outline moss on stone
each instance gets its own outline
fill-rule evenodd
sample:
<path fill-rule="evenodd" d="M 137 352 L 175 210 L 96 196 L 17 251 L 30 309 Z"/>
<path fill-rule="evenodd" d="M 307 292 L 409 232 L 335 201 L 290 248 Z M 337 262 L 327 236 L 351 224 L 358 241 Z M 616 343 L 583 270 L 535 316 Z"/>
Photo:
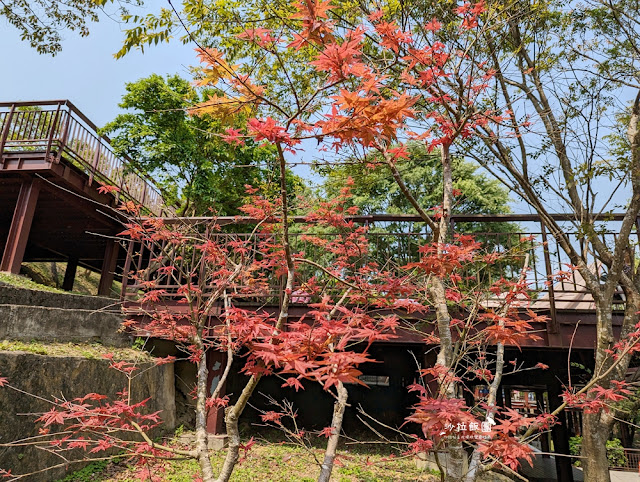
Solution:
<path fill-rule="evenodd" d="M 76 357 L 90 359 L 102 359 L 105 354 L 113 354 L 115 360 L 136 360 L 142 362 L 149 362 L 155 359 L 147 353 L 138 349 L 132 348 L 118 348 L 97 343 L 48 343 L 36 341 L 26 342 L 10 340 L 2 340 L 0 343 L 0 351 L 18 351 L 31 353 L 40 355 L 55 356 Z"/>

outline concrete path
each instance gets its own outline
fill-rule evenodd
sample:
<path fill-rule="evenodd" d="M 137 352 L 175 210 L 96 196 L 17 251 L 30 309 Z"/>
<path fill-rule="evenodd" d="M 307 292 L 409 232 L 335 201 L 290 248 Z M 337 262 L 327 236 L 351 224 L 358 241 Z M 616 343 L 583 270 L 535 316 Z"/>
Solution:
<path fill-rule="evenodd" d="M 528 478 L 532 482 L 554 482 L 558 481 L 556 473 L 556 466 L 554 457 L 543 458 L 541 455 L 536 455 L 532 460 L 533 465 L 532 467 L 526 462 L 522 463 L 519 473 Z M 574 467 L 573 470 L 573 474 L 574 482 L 584 482 L 583 471 Z"/>
<path fill-rule="evenodd" d="M 530 467 L 526 462 L 522 464 L 520 471 L 521 475 L 525 476 L 532 482 L 554 482 L 558 481 L 556 473 L 555 461 L 554 457 L 544 458 L 538 454 L 533 460 L 533 467 Z M 640 482 L 640 474 L 636 472 L 610 471 L 611 478 L 611 482 Z M 574 482 L 585 482 L 582 469 L 573 467 Z"/>
<path fill-rule="evenodd" d="M 615 471 L 611 471 L 611 482 L 636 482 L 640 481 L 640 474 L 637 472 L 629 472 Z"/>

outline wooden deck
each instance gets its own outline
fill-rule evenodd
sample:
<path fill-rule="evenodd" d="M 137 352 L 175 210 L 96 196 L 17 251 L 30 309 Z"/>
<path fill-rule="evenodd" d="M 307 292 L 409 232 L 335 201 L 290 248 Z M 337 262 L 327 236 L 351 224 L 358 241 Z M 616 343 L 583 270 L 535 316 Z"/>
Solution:
<path fill-rule="evenodd" d="M 71 290 L 78 265 L 102 273 L 99 294 L 108 294 L 118 264 L 124 264 L 125 254 L 112 237 L 122 229 L 115 206 L 122 201 L 132 201 L 143 206 L 149 213 L 163 214 L 161 195 L 149 179 L 129 168 L 128 160 L 115 155 L 109 144 L 109 139 L 98 134 L 97 127 L 69 101 L 0 103 L 0 228 L 0 244 L 3 248 L 0 264 L 0 271 L 19 272 L 22 261 L 64 261 L 69 265 L 63 287 Z M 112 191 L 105 190 L 102 186 L 114 186 Z"/>

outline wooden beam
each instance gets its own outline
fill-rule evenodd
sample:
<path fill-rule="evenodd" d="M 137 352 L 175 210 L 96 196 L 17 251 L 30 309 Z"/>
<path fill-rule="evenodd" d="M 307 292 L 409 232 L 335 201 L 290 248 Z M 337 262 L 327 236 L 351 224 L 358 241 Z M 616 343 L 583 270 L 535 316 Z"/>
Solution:
<path fill-rule="evenodd" d="M 0 265 L 0 271 L 7 271 L 15 274 L 19 274 L 25 251 L 36 207 L 41 185 L 41 180 L 31 178 L 23 181 L 21 186 L 13 216 L 7 240 Z"/>
<path fill-rule="evenodd" d="M 120 246 L 117 241 L 109 239 L 107 241 L 107 245 L 105 251 L 104 261 L 102 266 L 101 275 L 98 288 L 98 296 L 108 296 L 110 293 L 114 278 L 118 257 L 118 253 Z"/>
<path fill-rule="evenodd" d="M 65 271 L 64 280 L 63 279 L 62 289 L 66 291 L 72 291 L 74 283 L 79 260 L 77 256 L 70 256 L 67 261 L 67 267 Z"/>

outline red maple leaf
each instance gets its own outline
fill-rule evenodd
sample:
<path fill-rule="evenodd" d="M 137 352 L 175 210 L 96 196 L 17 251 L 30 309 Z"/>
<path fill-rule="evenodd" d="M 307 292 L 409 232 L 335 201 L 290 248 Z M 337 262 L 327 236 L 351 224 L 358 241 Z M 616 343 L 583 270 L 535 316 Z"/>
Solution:
<path fill-rule="evenodd" d="M 222 138 L 225 142 L 239 146 L 246 144 L 242 138 L 240 131 L 232 128 L 225 129 L 226 135 L 222 135 Z"/>
<path fill-rule="evenodd" d="M 323 436 L 327 438 L 332 437 L 330 436 L 334 435 L 334 428 L 330 426 L 324 428 L 318 432 L 318 436 Z"/>
<path fill-rule="evenodd" d="M 36 422 L 44 422 L 44 426 L 46 427 L 50 425 L 55 423 L 59 424 L 63 424 L 66 417 L 65 413 L 61 411 L 57 411 L 55 407 L 48 412 L 47 412 L 37 419 L 36 418 Z"/>
<path fill-rule="evenodd" d="M 110 193 L 119 192 L 120 190 L 121 189 L 115 186 L 101 184 L 99 188 L 98 187 L 98 192 L 102 194 L 106 194 Z"/>

